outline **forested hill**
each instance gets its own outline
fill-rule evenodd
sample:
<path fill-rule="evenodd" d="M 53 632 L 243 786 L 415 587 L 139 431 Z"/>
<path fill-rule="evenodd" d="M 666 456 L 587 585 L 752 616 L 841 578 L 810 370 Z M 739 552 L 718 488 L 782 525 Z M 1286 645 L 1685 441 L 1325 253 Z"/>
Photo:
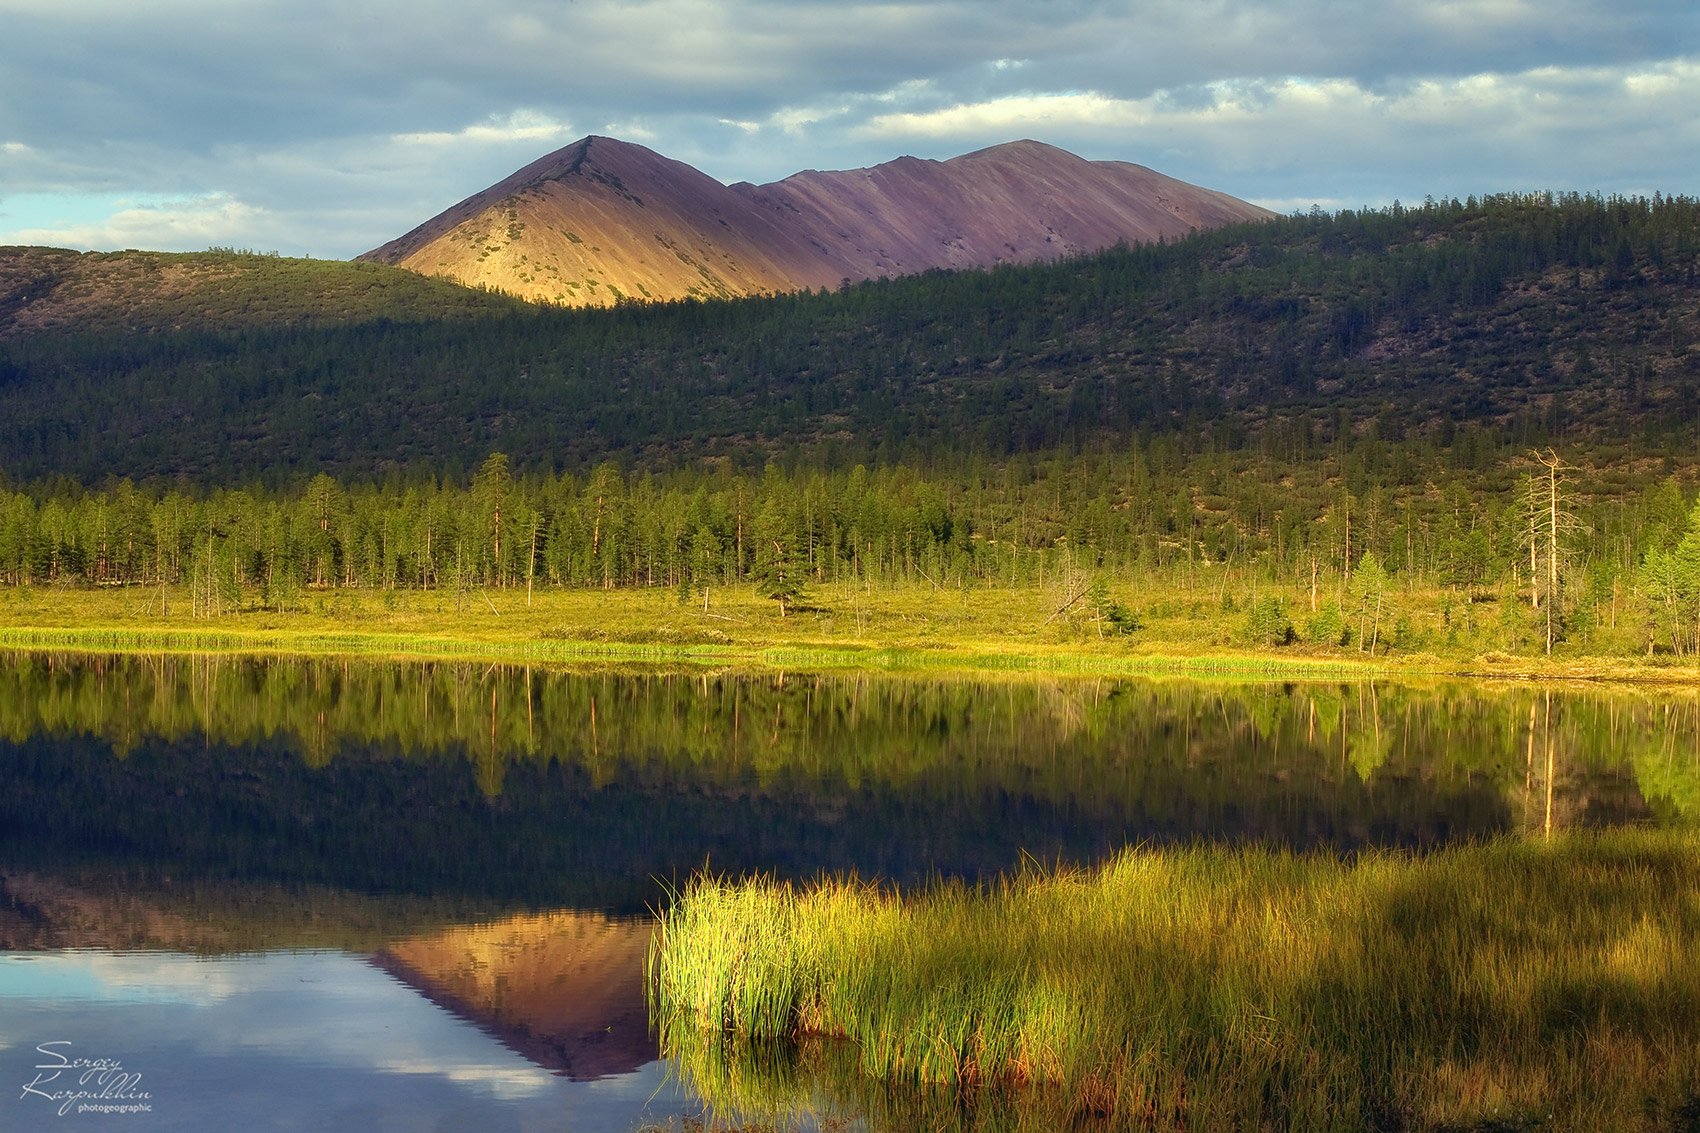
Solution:
<path fill-rule="evenodd" d="M 1276 220 L 1054 264 L 913 277 L 777 298 L 468 317 L 491 297 L 432 313 L 328 325 L 249 324 L 234 310 L 221 326 L 132 334 L 79 325 L 0 339 L 0 463 L 11 478 L 136 476 L 300 481 L 321 470 L 361 480 L 396 471 L 453 472 L 501 449 L 522 469 L 583 468 L 611 455 L 655 468 L 715 454 L 752 464 L 787 451 L 842 465 L 973 451 L 992 456 L 1172 435 L 1183 450 L 1257 445 L 1289 459 L 1341 432 L 1448 443 L 1459 428 L 1521 444 L 1629 441 L 1676 454 L 1692 448 L 1700 369 L 1700 201 L 1523 196 Z"/>
<path fill-rule="evenodd" d="M 378 264 L 290 258 L 225 249 L 194 253 L 146 252 L 80 253 L 66 248 L 0 247 L 0 338 L 55 332 L 145 332 L 179 329 L 203 331 L 241 326 L 319 326 L 376 319 L 460 318 L 519 309 L 516 300 Z"/>

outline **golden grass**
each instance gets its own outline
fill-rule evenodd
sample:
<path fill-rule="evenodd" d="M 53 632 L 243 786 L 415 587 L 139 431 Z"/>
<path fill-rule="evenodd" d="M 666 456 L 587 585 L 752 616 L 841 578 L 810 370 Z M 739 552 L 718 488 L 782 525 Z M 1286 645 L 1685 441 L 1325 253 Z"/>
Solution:
<path fill-rule="evenodd" d="M 784 1088 L 765 1090 L 769 1103 L 866 1105 L 871 1081 L 936 1095 L 1016 1097 L 1017 1126 L 1092 1119 L 1119 1128 L 1439 1128 L 1664 1129 L 1700 1105 L 1700 839 L 1679 833 L 1631 832 L 1456 847 L 1422 858 L 1380 851 L 1350 861 L 1253 849 L 1130 850 L 1094 873 L 1027 873 L 985 890 L 947 883 L 908 897 L 851 880 L 805 886 L 697 879 L 668 910 L 651 961 L 652 1001 L 663 1041 L 714 1101 L 734 1108 L 764 1097 L 761 1066 L 778 1040 L 847 1039 L 855 1072 L 819 1073 L 834 1062 L 793 1047 Z M 766 1052 L 746 1067 L 744 1051 Z"/>
<path fill-rule="evenodd" d="M 763 669 L 867 669 L 1116 673 L 1163 672 L 1336 676 L 1379 671 L 1360 657 L 1248 651 L 1197 641 L 1198 650 L 1165 639 L 1101 639 L 1077 624 L 1050 623 L 1033 614 L 1050 596 L 1034 590 L 933 591 L 929 586 L 867 592 L 844 587 L 815 595 L 814 605 L 781 617 L 778 606 L 747 589 L 713 590 L 706 612 L 699 602 L 681 606 L 671 590 L 539 590 L 528 600 L 524 590 L 438 591 L 327 591 L 307 594 L 303 610 L 283 612 L 253 608 L 209 618 L 191 617 L 187 593 L 134 589 L 64 589 L 0 590 L 0 646 L 27 648 L 460 657 L 521 661 L 656 660 Z"/>
<path fill-rule="evenodd" d="M 699 600 L 682 606 L 671 590 L 539 590 L 529 597 L 520 589 L 463 592 L 338 590 L 306 593 L 300 609 L 282 612 L 252 606 L 211 618 L 192 617 L 188 593 L 150 589 L 0 588 L 0 646 L 108 651 L 171 651 L 449 657 L 546 663 L 637 661 L 751 669 L 833 669 L 1118 675 L 1173 673 L 1191 676 L 1319 678 L 1386 675 L 1463 675 L 1505 679 L 1696 683 L 1700 667 L 1663 658 L 1398 653 L 1372 658 L 1356 650 L 1309 646 L 1249 649 L 1234 645 L 1236 615 L 1217 610 L 1203 595 L 1169 595 L 1157 603 L 1173 611 L 1130 637 L 1100 636 L 1089 617 L 1050 617 L 1058 595 L 1045 588 L 938 589 L 922 586 L 875 588 L 836 586 L 817 588 L 808 607 L 781 617 L 777 605 L 744 588 L 713 590 L 706 611 Z"/>

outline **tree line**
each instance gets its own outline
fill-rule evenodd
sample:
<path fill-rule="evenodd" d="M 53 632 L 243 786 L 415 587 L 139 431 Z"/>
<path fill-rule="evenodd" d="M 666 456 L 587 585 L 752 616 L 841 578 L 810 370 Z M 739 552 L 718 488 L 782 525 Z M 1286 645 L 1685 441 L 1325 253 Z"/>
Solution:
<path fill-rule="evenodd" d="M 1207 593 L 1227 608 L 1249 601 L 1248 633 L 1270 645 L 1301 637 L 1378 649 L 1396 644 L 1399 615 L 1417 604 L 1475 618 L 1474 607 L 1502 602 L 1526 608 L 1523 645 L 1546 648 L 1581 635 L 1611 648 L 1700 653 L 1700 506 L 1683 476 L 1632 471 L 1625 451 L 1604 447 L 1565 457 L 1486 440 L 1479 469 L 1429 444 L 1358 437 L 1302 463 L 1239 449 L 1186 453 L 1161 440 L 1124 448 L 841 470 L 773 463 L 754 473 L 715 463 L 661 473 L 604 462 L 585 474 L 517 472 L 506 453 L 491 453 L 470 477 L 352 482 L 321 472 L 296 488 L 189 488 L 116 481 L 92 490 L 65 480 L 0 488 L 0 583 L 11 585 L 189 587 L 194 613 L 306 608 L 312 595 L 336 591 L 527 589 L 543 587 L 670 589 L 692 602 L 708 587 L 754 587 L 785 603 L 834 586 L 1035 587 L 1076 576 L 1101 580 L 1092 598 L 1106 610 L 1137 590 Z"/>

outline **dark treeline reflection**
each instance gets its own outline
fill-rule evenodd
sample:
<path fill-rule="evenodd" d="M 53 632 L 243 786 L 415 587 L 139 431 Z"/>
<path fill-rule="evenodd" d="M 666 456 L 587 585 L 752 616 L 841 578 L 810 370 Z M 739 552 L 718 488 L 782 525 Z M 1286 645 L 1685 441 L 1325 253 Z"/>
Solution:
<path fill-rule="evenodd" d="M 990 682 L 855 675 L 723 675 L 558 671 L 484 664 L 0 654 L 0 850 L 11 862 L 138 860 L 188 871 L 360 888 L 636 909 L 658 898 L 657 878 L 677 878 L 698 867 L 802 876 L 847 869 L 901 880 L 1011 869 L 1024 858 L 1088 862 L 1130 842 L 1198 839 L 1255 840 L 1297 847 L 1422 846 L 1509 830 L 1700 818 L 1700 699 L 1449 686 L 1422 688 L 1376 684 L 1234 685 L 1134 681 Z"/>

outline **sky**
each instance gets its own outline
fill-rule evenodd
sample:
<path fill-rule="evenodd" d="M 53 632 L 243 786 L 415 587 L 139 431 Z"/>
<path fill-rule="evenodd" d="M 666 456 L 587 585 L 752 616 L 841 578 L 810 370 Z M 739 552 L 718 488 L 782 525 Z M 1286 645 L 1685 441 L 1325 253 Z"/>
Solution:
<path fill-rule="evenodd" d="M 190 251 L 217 246 L 346 259 L 389 240 L 544 154 L 591 133 L 637 142 L 726 181 L 770 182 L 802 169 L 860 168 L 907 154 L 938 160 L 1017 138 L 1036 138 L 1093 159 L 1127 160 L 1288 213 L 1527 190 L 1700 195 L 1700 2 L 1686 0 L 468 0 L 0 0 L 0 243 Z"/>

